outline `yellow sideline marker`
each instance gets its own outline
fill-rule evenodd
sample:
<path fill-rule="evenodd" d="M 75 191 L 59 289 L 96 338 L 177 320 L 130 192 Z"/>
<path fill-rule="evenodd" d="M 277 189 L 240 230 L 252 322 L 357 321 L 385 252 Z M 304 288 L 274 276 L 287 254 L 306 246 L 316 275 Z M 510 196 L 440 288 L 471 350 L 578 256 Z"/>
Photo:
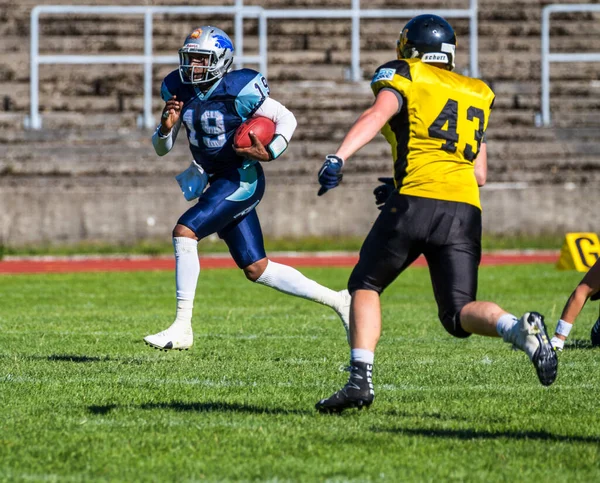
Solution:
<path fill-rule="evenodd" d="M 561 251 L 560 257 L 557 263 L 557 268 L 561 270 L 576 270 L 580 272 L 587 272 L 594 264 L 600 256 L 600 242 L 597 233 L 567 233 Z"/>

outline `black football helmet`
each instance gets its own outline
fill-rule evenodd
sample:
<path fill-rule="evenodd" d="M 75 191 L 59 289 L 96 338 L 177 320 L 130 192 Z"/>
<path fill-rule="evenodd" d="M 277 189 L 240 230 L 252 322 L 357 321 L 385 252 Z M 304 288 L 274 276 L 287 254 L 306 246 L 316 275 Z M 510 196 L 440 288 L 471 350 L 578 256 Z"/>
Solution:
<path fill-rule="evenodd" d="M 398 59 L 420 58 L 424 62 L 445 64 L 447 69 L 451 71 L 455 66 L 455 59 L 456 37 L 454 30 L 446 20 L 441 17 L 429 14 L 417 16 L 410 20 L 401 31 L 400 37 L 397 43 L 397 53 Z"/>

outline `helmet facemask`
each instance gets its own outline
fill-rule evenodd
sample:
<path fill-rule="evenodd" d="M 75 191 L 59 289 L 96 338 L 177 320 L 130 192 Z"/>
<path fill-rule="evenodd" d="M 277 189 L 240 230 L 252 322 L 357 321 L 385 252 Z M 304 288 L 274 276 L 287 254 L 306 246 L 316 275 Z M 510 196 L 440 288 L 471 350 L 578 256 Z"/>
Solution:
<path fill-rule="evenodd" d="M 215 72 L 217 68 L 216 64 L 218 60 L 212 51 L 189 50 L 179 49 L 179 71 L 183 84 L 202 84 L 212 81 L 218 77 Z M 208 61 L 202 64 L 193 60 L 197 56 L 204 56 Z"/>

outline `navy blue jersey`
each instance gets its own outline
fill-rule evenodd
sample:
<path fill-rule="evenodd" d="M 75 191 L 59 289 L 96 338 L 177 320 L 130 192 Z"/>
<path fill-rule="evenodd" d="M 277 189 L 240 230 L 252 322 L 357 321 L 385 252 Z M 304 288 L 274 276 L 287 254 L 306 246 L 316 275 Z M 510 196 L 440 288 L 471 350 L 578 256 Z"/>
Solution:
<path fill-rule="evenodd" d="M 191 152 L 195 161 L 209 174 L 221 174 L 238 168 L 248 163 L 247 159 L 236 154 L 233 148 L 233 140 L 236 129 L 256 112 L 269 94 L 269 88 L 265 77 L 250 68 L 228 72 L 205 93 L 192 85 L 182 84 L 178 69 L 166 76 L 161 87 L 161 95 L 165 102 L 175 96 L 184 103 L 181 115 L 182 122 L 186 129 Z"/>

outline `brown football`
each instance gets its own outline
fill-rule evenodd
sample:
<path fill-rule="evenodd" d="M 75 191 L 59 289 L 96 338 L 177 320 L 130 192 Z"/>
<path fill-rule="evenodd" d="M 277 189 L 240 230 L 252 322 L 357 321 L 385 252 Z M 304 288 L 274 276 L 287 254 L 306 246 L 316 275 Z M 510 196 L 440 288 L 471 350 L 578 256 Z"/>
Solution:
<path fill-rule="evenodd" d="M 275 124 L 270 119 L 260 116 L 249 118 L 237 128 L 234 138 L 234 146 L 240 148 L 246 148 L 251 146 L 252 142 L 248 134 L 250 130 L 256 135 L 263 145 L 268 145 L 274 137 L 275 131 Z"/>

